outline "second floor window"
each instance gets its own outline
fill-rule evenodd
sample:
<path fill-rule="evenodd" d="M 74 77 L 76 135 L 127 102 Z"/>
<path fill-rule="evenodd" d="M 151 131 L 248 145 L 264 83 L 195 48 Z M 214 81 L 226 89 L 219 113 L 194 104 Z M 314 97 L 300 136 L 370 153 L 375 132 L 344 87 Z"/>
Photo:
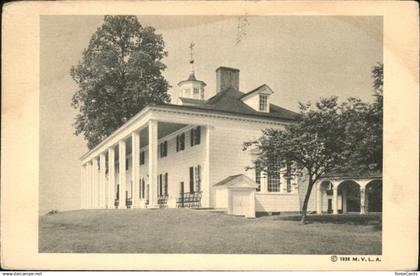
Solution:
<path fill-rule="evenodd" d="M 181 133 L 183 134 L 177 135 L 176 140 L 176 149 L 177 153 L 179 151 L 183 151 L 185 148 L 185 133 Z"/>
<path fill-rule="evenodd" d="M 140 165 L 144 165 L 145 163 L 145 151 L 141 151 L 140 154 Z"/>
<path fill-rule="evenodd" d="M 201 134 L 201 128 L 199 125 L 198 127 L 191 129 L 191 135 L 190 137 L 191 147 L 195 145 L 199 145 L 200 144 Z"/>
<path fill-rule="evenodd" d="M 259 111 L 267 111 L 267 95 L 260 95 L 259 98 Z"/>
<path fill-rule="evenodd" d="M 161 158 L 164 157 L 168 156 L 167 155 L 167 141 L 160 143 L 159 147 L 160 155 Z"/>

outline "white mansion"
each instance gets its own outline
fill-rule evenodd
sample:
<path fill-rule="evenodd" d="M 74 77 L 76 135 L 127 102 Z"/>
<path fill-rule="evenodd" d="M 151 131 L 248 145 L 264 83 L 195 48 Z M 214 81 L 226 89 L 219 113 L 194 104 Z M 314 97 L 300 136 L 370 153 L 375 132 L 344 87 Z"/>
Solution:
<path fill-rule="evenodd" d="M 271 100 L 272 90 L 264 84 L 247 93 L 239 92 L 239 69 L 220 67 L 216 71 L 216 95 L 206 100 L 204 91 L 205 83 L 196 79 L 193 71 L 188 79 L 178 83 L 180 94 L 177 104 L 149 105 L 142 110 L 93 149 L 81 157 L 81 205 L 82 209 L 103 208 L 168 208 L 191 207 L 227 209 L 228 213 L 255 217 L 255 212 L 299 212 L 302 200 L 306 186 L 305 179 L 266 174 L 257 169 L 248 169 L 256 157 L 251 151 L 243 151 L 243 143 L 260 137 L 264 128 L 283 128 L 294 121 L 297 114 L 273 104 Z M 352 211 L 352 194 L 342 184 L 350 180 L 333 178 L 320 181 L 312 194 L 309 206 L 309 211 L 325 212 L 329 211 L 334 213 L 350 211 L 367 212 L 367 199 L 364 188 L 379 182 L 379 178 L 359 179 L 351 179 L 350 184 L 359 184 L 360 193 L 357 205 Z"/>

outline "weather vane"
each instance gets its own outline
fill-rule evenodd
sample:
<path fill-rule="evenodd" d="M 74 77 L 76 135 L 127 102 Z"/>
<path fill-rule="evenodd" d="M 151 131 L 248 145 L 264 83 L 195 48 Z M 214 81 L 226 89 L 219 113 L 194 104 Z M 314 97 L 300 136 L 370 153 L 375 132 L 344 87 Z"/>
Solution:
<path fill-rule="evenodd" d="M 194 62 L 193 53 L 193 49 L 195 45 L 193 42 L 191 42 L 189 47 L 190 49 L 190 57 L 191 71 L 194 72 L 194 68 L 193 66 Z"/>

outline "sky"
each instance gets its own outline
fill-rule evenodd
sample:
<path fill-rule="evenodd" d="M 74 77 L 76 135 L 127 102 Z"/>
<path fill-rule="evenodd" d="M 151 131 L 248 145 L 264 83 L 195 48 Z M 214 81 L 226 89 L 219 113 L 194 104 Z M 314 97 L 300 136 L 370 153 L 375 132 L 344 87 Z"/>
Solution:
<path fill-rule="evenodd" d="M 335 95 L 341 100 L 351 97 L 358 97 L 365 101 L 372 101 L 372 82 L 370 71 L 377 62 L 382 62 L 383 45 L 382 17 L 278 16 L 231 17 L 223 16 L 138 16 L 140 23 L 144 26 L 153 26 L 158 34 L 162 34 L 168 56 L 163 60 L 167 66 L 164 75 L 172 87 L 169 92 L 174 101 L 177 96 L 176 83 L 187 78 L 190 70 L 189 59 L 189 44 L 194 41 L 195 74 L 197 78 L 206 82 L 205 98 L 209 98 L 215 94 L 216 69 L 220 66 L 227 66 L 240 69 L 240 91 L 247 92 L 263 84 L 267 84 L 275 92 L 271 97 L 272 103 L 294 111 L 298 111 L 298 102 L 313 102 L 320 98 Z M 40 59 L 41 63 L 40 86 L 40 200 L 39 213 L 43 214 L 52 209 L 63 210 L 77 209 L 80 205 L 80 156 L 88 150 L 82 136 L 75 136 L 73 124 L 77 111 L 71 107 L 71 98 L 78 88 L 70 75 L 70 68 L 81 60 L 83 50 L 87 47 L 91 36 L 103 22 L 103 16 L 41 16 L 40 34 L 41 42 Z M 238 31 L 238 24 L 245 26 Z"/>

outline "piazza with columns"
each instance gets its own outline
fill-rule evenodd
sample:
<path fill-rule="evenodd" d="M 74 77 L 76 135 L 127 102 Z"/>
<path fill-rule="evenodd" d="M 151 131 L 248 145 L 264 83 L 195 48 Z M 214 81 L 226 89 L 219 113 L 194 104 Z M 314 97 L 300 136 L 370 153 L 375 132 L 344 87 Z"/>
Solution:
<path fill-rule="evenodd" d="M 260 137 L 262 129 L 273 128 L 282 129 L 293 122 L 297 114 L 270 103 L 271 88 L 264 84 L 247 93 L 239 92 L 239 69 L 220 66 L 216 71 L 216 95 L 206 100 L 204 90 L 206 83 L 197 79 L 193 70 L 186 80 L 179 82 L 180 97 L 177 104 L 148 105 L 99 144 L 81 157 L 81 209 L 168 208 L 188 207 L 238 210 L 239 214 L 247 214 L 259 212 L 300 212 L 302 204 L 302 197 L 306 193 L 303 177 L 285 177 L 284 170 L 278 177 L 260 171 L 247 169 L 256 158 L 255 154 L 243 150 L 243 142 Z M 363 214 L 371 211 L 382 212 L 382 176 L 373 176 L 362 178 L 353 178 L 336 176 L 319 180 L 313 189 L 308 207 L 308 212 L 339 214 L 337 213 L 356 212 Z M 237 183 L 231 187 L 232 179 L 241 179 L 254 185 L 241 185 Z M 249 187 L 256 186 L 253 191 Z"/>

